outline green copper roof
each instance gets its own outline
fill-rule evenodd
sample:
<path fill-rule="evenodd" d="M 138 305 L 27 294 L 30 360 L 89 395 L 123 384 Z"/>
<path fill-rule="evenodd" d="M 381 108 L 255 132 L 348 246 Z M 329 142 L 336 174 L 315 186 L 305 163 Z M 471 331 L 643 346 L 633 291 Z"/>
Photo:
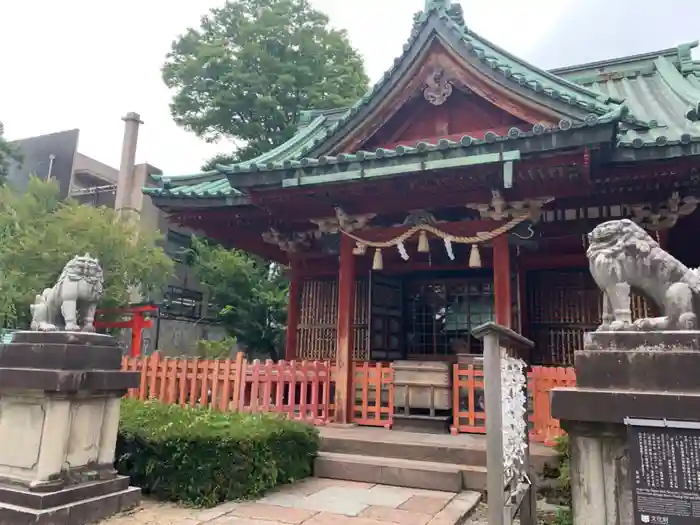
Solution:
<path fill-rule="evenodd" d="M 624 123 L 620 126 L 618 148 L 641 148 L 686 145 L 700 142 L 700 63 L 691 59 L 690 50 L 698 44 L 694 42 L 664 51 L 631 57 L 627 61 L 615 60 L 562 69 L 555 71 L 558 75 L 572 78 L 587 87 L 626 101 L 631 112 L 649 123 L 649 130 L 633 129 Z M 625 156 L 624 150 L 619 156 Z"/>
<path fill-rule="evenodd" d="M 426 10 L 418 16 L 409 40 L 402 55 L 375 85 L 352 107 L 333 110 L 303 112 L 298 133 L 284 144 L 251 161 L 232 165 L 218 165 L 214 171 L 182 176 L 161 177 L 163 188 L 145 188 L 144 192 L 153 196 L 195 198 L 225 198 L 243 195 L 228 182 L 241 174 L 290 171 L 301 168 L 328 171 L 337 170 L 354 163 L 423 154 L 454 149 L 456 154 L 468 156 L 467 148 L 615 121 L 620 121 L 619 146 L 636 148 L 688 143 L 700 138 L 698 119 L 700 115 L 700 66 L 690 59 L 691 44 L 664 51 L 546 72 L 519 59 L 472 32 L 464 24 L 460 5 L 441 0 L 426 0 Z M 512 128 L 505 137 L 489 131 L 482 140 L 467 136 L 441 139 L 437 144 L 421 143 L 415 147 L 399 146 L 395 149 L 379 149 L 375 151 L 360 151 L 353 154 L 328 155 L 334 146 L 367 117 L 435 35 L 459 52 L 522 92 L 526 90 L 531 98 L 539 99 L 566 117 L 551 130 L 538 123 L 530 129 Z"/>
<path fill-rule="evenodd" d="M 172 177 L 166 176 L 152 176 L 163 183 L 163 188 L 144 188 L 143 192 L 150 195 L 160 195 L 165 194 L 182 197 L 189 196 L 195 196 L 199 198 L 217 198 L 240 195 L 241 193 L 231 186 L 224 174 L 231 166 L 217 166 L 216 170 Z M 264 165 L 281 161 L 298 158 L 307 143 L 324 134 L 327 126 L 332 125 L 336 117 L 345 113 L 345 109 L 324 111 L 307 111 L 302 114 L 299 131 L 288 141 L 248 163 L 238 164 L 234 166 Z"/>

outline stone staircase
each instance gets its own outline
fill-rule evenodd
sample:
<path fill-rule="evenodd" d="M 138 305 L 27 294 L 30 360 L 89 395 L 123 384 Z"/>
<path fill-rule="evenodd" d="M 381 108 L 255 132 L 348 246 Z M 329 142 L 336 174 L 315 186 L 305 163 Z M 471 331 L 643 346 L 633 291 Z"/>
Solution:
<path fill-rule="evenodd" d="M 321 431 L 321 451 L 315 462 L 315 473 L 317 477 L 374 483 L 413 488 L 454 492 L 469 490 L 485 492 L 486 488 L 486 445 L 485 436 L 464 435 L 456 436 L 405 432 L 365 427 L 343 428 L 323 427 Z M 541 472 L 545 463 L 554 461 L 554 453 L 548 448 L 535 445 L 531 447 L 532 461 L 536 472 Z"/>

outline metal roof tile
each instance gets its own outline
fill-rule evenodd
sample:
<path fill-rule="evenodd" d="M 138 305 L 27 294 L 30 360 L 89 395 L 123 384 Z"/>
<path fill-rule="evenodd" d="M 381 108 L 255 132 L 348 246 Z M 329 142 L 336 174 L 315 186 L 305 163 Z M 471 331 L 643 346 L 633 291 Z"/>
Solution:
<path fill-rule="evenodd" d="M 624 147 L 657 147 L 700 140 L 700 123 L 689 118 L 689 110 L 700 102 L 700 86 L 693 72 L 683 75 L 673 63 L 666 57 L 661 56 L 654 60 L 654 72 L 645 74 L 612 76 L 608 75 L 585 85 L 606 93 L 625 99 L 631 113 L 643 118 L 651 126 L 648 132 L 636 129 L 625 120 L 621 126 L 618 145 Z"/>

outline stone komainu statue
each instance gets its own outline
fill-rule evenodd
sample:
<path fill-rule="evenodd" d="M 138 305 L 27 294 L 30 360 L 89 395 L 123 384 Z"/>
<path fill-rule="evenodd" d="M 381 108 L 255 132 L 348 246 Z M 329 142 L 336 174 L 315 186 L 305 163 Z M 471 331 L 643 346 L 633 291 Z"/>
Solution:
<path fill-rule="evenodd" d="M 587 253 L 591 273 L 598 286 L 604 293 L 602 325 L 597 330 L 697 330 L 700 311 L 700 270 L 690 269 L 661 248 L 657 242 L 642 228 L 629 219 L 605 221 L 588 234 L 589 246 Z M 655 303 L 661 311 L 662 317 L 638 319 L 632 324 L 630 302 L 630 292 L 632 288 Z"/>
<path fill-rule="evenodd" d="M 80 331 L 91 332 L 95 330 L 93 325 L 96 308 L 103 295 L 103 288 L 104 282 L 103 271 L 97 259 L 87 254 L 83 256 L 76 256 L 66 264 L 56 284 L 51 288 L 45 289 L 42 294 L 36 296 L 35 304 L 31 306 L 32 319 L 31 330 L 50 331 L 58 330 L 60 326 L 66 331 Z"/>

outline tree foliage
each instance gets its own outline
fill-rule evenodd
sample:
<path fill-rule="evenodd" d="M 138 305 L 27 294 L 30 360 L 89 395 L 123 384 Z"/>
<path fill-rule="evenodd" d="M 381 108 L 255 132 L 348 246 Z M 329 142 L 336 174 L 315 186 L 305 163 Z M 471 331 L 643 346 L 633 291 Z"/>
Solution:
<path fill-rule="evenodd" d="M 0 120 L 0 186 L 2 186 L 6 183 L 9 172 L 10 165 L 13 161 L 17 162 L 21 160 L 21 157 L 18 151 L 8 142 L 4 136 L 4 126 Z"/>
<path fill-rule="evenodd" d="M 294 134 L 301 110 L 338 108 L 355 103 L 366 91 L 368 81 L 361 56 L 351 45 L 346 32 L 329 28 L 327 16 L 311 7 L 309 0 L 230 0 L 221 8 L 212 10 L 201 19 L 200 28 L 190 29 L 175 41 L 163 67 L 163 80 L 175 92 L 170 106 L 172 115 L 178 124 L 208 140 L 226 137 L 241 145 L 237 152 L 226 160 L 248 160 L 284 142 Z"/>
<path fill-rule="evenodd" d="M 54 284 L 66 263 L 74 256 L 88 252 L 99 259 L 105 274 L 105 296 L 101 307 L 123 306 L 129 302 L 129 287 L 138 286 L 145 293 L 161 288 L 172 269 L 172 261 L 157 244 L 157 236 L 137 231 L 138 226 L 118 221 L 115 211 L 104 207 L 94 208 L 69 201 L 60 202 L 58 184 L 33 178 L 29 184 L 27 192 L 22 194 L 7 186 L 0 188 L 0 328 L 27 327 L 30 319 L 29 307 L 37 293 Z"/>
<path fill-rule="evenodd" d="M 195 238 L 193 242 L 193 268 L 198 278 L 210 293 L 209 301 L 218 309 L 218 318 L 227 330 L 246 351 L 256 356 L 261 356 L 277 359 L 283 355 L 288 296 L 288 283 L 279 266 L 238 250 L 228 250 L 220 246 L 210 245 Z"/>

